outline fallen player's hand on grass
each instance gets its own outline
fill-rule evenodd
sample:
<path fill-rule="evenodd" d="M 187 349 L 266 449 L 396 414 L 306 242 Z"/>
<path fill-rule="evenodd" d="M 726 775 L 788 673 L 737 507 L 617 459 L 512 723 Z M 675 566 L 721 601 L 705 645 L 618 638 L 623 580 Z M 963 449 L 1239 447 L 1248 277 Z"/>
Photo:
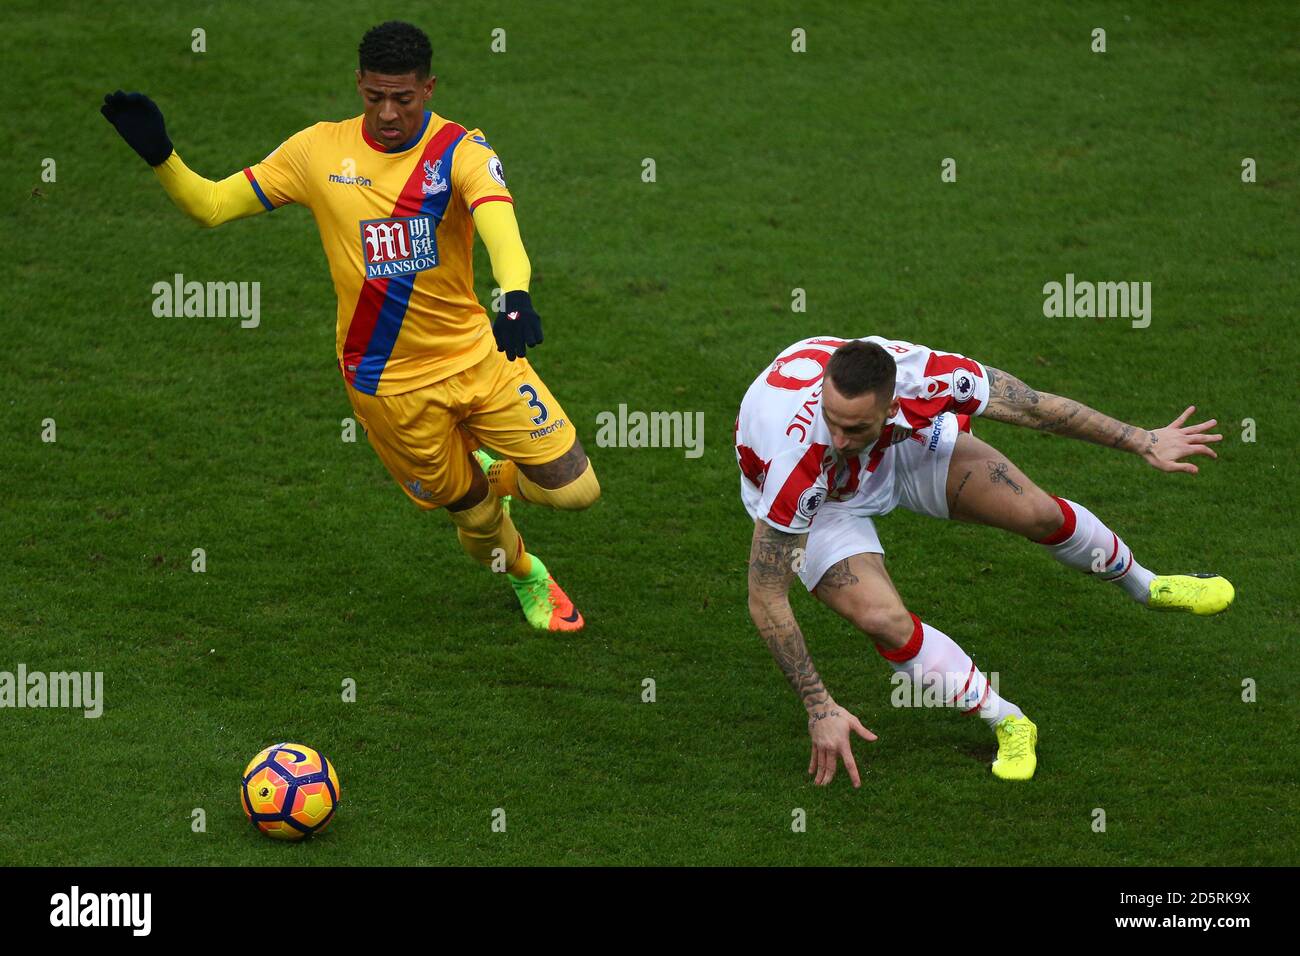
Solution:
<path fill-rule="evenodd" d="M 862 725 L 858 718 L 832 701 L 828 701 L 826 705 L 815 710 L 809 715 L 809 730 L 812 741 L 812 751 L 808 773 L 817 773 L 814 782 L 818 785 L 827 785 L 834 779 L 840 758 L 844 763 L 855 789 L 861 786 L 860 776 L 851 749 L 852 732 L 869 741 L 876 741 L 876 735 Z"/>
<path fill-rule="evenodd" d="M 1141 454 L 1144 459 L 1155 468 L 1168 472 L 1186 472 L 1197 475 L 1199 469 L 1192 463 L 1179 461 L 1185 456 L 1198 454 L 1218 458 L 1217 453 L 1207 445 L 1223 439 L 1222 434 L 1205 434 L 1206 430 L 1216 425 L 1217 421 L 1213 419 L 1191 426 L 1183 424 L 1195 410 L 1195 406 L 1190 406 L 1168 426 L 1149 432 L 1147 446 Z"/>

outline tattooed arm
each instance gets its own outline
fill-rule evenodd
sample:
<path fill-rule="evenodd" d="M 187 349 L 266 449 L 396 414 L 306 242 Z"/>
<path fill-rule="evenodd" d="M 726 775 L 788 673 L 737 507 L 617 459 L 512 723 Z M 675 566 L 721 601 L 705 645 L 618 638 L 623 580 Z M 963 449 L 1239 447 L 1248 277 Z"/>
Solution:
<path fill-rule="evenodd" d="M 1033 389 L 1011 374 L 992 367 L 986 367 L 989 377 L 990 398 L 982 417 L 1054 433 L 1137 454 L 1158 470 L 1197 473 L 1197 466 L 1179 460 L 1191 454 L 1201 454 L 1217 459 L 1216 453 L 1206 445 L 1222 439 L 1222 435 L 1203 434 L 1217 423 L 1214 419 L 1190 427 L 1183 424 L 1196 408 L 1191 406 L 1169 426 L 1150 431 L 1116 420 L 1074 400 Z"/>
<path fill-rule="evenodd" d="M 806 644 L 789 603 L 789 589 L 796 576 L 796 562 L 803 560 L 808 535 L 780 531 L 759 520 L 755 524 L 749 564 L 748 583 L 750 615 L 773 656 L 808 712 L 808 724 L 813 746 L 808 773 L 816 772 L 816 784 L 828 784 L 835 775 L 838 759 L 842 758 L 855 788 L 861 785 L 849 742 L 851 730 L 869 740 L 877 739 L 851 713 L 835 704 L 811 660 Z"/>
<path fill-rule="evenodd" d="M 797 535 L 780 531 L 761 521 L 756 521 L 750 556 L 748 581 L 750 615 L 776 661 L 812 719 L 824 715 L 831 700 L 811 660 L 804 639 L 789 603 L 789 588 L 796 576 L 795 563 L 803 557 L 808 534 Z"/>

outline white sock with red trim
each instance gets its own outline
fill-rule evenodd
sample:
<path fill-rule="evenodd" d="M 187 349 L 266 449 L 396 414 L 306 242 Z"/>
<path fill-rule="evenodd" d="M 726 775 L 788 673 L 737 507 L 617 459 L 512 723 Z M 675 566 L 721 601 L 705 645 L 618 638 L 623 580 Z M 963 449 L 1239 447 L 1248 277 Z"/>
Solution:
<path fill-rule="evenodd" d="M 914 627 L 911 639 L 902 648 L 887 650 L 877 646 L 878 651 L 898 673 L 906 673 L 914 686 L 923 688 L 922 700 L 941 695 L 943 705 L 957 708 L 964 714 L 979 714 L 991 728 L 1008 715 L 1023 716 L 1023 712 L 1014 704 L 1000 697 L 968 655 L 947 635 L 911 614 Z"/>
<path fill-rule="evenodd" d="M 1149 602 L 1149 585 L 1155 574 L 1137 563 L 1127 545 L 1083 505 L 1053 496 L 1062 511 L 1064 523 L 1058 531 L 1037 543 L 1044 545 L 1056 560 L 1099 580 L 1118 584 L 1135 600 L 1143 604 Z"/>

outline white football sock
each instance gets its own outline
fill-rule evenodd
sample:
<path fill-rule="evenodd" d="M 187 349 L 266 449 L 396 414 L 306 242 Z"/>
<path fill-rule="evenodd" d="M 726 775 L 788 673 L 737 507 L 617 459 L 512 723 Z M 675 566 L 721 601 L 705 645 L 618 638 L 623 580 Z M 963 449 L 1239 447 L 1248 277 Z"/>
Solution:
<path fill-rule="evenodd" d="M 1064 520 L 1062 527 L 1052 535 L 1040 541 L 1059 562 L 1100 580 L 1118 584 L 1136 601 L 1145 604 L 1149 601 L 1149 585 L 1155 574 L 1137 563 L 1127 545 L 1086 508 L 1074 502 L 1052 496 L 1060 507 Z"/>
<path fill-rule="evenodd" d="M 914 686 L 941 688 L 943 702 L 967 714 L 977 713 L 991 728 L 1008 715 L 1023 716 L 1023 712 L 1014 704 L 1000 697 L 968 655 L 947 635 L 911 614 L 915 631 L 905 647 L 891 650 L 876 648 L 897 672 L 908 674 Z"/>

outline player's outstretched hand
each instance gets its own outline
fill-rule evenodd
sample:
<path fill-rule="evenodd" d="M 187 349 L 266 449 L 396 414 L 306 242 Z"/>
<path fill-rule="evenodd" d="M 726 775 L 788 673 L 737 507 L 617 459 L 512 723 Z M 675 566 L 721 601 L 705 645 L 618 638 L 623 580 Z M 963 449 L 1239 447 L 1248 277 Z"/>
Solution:
<path fill-rule="evenodd" d="M 157 166 L 166 161 L 173 151 L 173 146 L 167 135 L 163 116 L 157 105 L 146 95 L 136 92 L 128 93 L 118 90 L 105 96 L 101 112 L 127 143 L 151 166 Z"/>
<path fill-rule="evenodd" d="M 504 351 L 509 362 L 525 355 L 528 348 L 542 344 L 543 340 L 540 316 L 534 310 L 529 293 L 520 289 L 504 293 L 501 309 L 492 327 L 499 351 Z"/>
<path fill-rule="evenodd" d="M 1206 434 L 1207 430 L 1216 425 L 1217 421 L 1213 419 L 1190 426 L 1183 425 L 1195 410 L 1195 406 L 1190 406 L 1168 426 L 1149 432 L 1148 444 L 1141 456 L 1150 464 L 1161 471 L 1198 473 L 1197 465 L 1180 460 L 1190 455 L 1204 455 L 1214 458 L 1218 457 L 1216 452 L 1208 445 L 1223 440 L 1222 434 Z"/>
<path fill-rule="evenodd" d="M 825 708 L 819 708 L 809 719 L 809 730 L 812 741 L 812 751 L 808 773 L 816 774 L 814 782 L 818 785 L 827 785 L 832 781 L 836 773 L 838 761 L 842 759 L 855 789 L 862 785 L 851 747 L 852 733 L 856 734 L 869 741 L 875 741 L 878 737 L 862 725 L 856 716 L 830 701 Z"/>

